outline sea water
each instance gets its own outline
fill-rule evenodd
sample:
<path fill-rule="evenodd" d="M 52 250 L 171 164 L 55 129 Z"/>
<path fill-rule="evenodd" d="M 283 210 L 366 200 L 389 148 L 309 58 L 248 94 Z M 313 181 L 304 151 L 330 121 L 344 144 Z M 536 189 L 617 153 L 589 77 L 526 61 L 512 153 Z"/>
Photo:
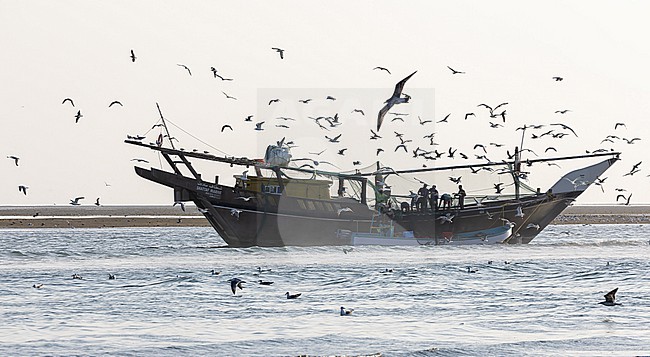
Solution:
<path fill-rule="evenodd" d="M 548 227 L 529 245 L 382 247 L 341 247 L 223 248 L 224 243 L 211 228 L 34 229 L 0 230 L 0 356 L 68 355 L 171 356 L 179 355 L 244 356 L 350 355 L 415 356 L 447 356 L 650 355 L 650 225 L 573 225 Z M 617 306 L 601 306 L 605 293 L 618 287 Z M 247 282 L 233 295 L 228 279 L 236 277 Z M 354 310 L 351 316 L 339 316 L 340 306 Z M 298 299 L 288 300 L 284 293 L 302 293 Z M 275 282 L 270 286 L 260 285 L 258 280 Z M 83 279 L 72 279 L 78 273 Z M 222 273 L 211 275 L 213 269 Z"/>

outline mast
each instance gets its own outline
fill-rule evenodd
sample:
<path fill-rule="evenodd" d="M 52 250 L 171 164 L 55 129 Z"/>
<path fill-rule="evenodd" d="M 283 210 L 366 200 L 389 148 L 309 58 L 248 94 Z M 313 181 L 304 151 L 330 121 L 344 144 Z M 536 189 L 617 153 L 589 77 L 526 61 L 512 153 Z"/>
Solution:
<path fill-rule="evenodd" d="M 515 190 L 515 197 L 518 201 L 520 194 L 520 184 L 519 177 L 521 170 L 521 159 L 520 155 L 521 155 L 520 151 L 518 147 L 515 147 L 514 160 L 514 169 L 512 172 L 514 182 Z M 523 143 L 523 139 L 522 137 L 522 141 Z"/>
<path fill-rule="evenodd" d="M 171 145 L 172 149 L 175 149 L 172 138 L 170 135 L 168 128 L 165 121 L 158 103 L 156 101 L 156 105 L 162 122 L 165 129 L 166 133 Z"/>

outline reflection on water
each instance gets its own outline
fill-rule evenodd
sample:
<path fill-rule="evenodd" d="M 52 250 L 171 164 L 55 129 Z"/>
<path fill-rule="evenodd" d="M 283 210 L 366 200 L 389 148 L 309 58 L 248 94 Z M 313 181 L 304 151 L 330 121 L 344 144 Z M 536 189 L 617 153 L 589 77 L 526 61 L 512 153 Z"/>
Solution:
<path fill-rule="evenodd" d="M 650 246 L 650 226 L 626 225 L 550 226 L 528 246 L 484 246 L 356 247 L 346 255 L 340 247 L 218 248 L 224 244 L 210 228 L 0 230 L 0 298 L 2 302 L 0 332 L 0 355 L 80 354 L 141 355 L 320 355 L 381 353 L 385 356 L 496 355 L 587 355 L 616 354 L 629 355 L 650 353 L 650 338 L 644 328 L 650 320 L 648 275 Z M 608 308 L 598 304 L 605 293 L 618 286 L 617 301 L 624 305 Z M 244 289 L 232 294 L 228 280 L 235 277 L 245 280 Z M 340 306 L 356 310 L 351 316 L 339 316 Z M 302 297 L 287 301 L 285 292 L 302 293 Z M 259 280 L 275 282 L 268 286 L 258 284 Z M 258 266 L 272 271 L 258 273 Z M 117 275 L 115 280 L 108 280 L 108 273 Z M 220 275 L 211 275 L 210 270 L 222 271 Z M 76 272 L 84 279 L 71 279 Z"/>

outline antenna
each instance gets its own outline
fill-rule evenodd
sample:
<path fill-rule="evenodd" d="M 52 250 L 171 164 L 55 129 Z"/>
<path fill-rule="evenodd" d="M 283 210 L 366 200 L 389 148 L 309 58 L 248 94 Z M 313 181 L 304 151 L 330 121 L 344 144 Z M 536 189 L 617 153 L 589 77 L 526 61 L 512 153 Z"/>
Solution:
<path fill-rule="evenodd" d="M 166 132 L 168 138 L 170 142 L 171 147 L 175 150 L 175 149 L 172 138 L 170 135 L 168 128 L 165 121 L 158 103 L 156 101 L 156 105 L 162 122 Z"/>

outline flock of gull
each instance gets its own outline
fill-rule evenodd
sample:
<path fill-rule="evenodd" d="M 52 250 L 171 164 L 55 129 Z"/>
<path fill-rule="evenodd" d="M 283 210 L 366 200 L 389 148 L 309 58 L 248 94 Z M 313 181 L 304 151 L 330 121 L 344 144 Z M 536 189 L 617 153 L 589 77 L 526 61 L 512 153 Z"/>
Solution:
<path fill-rule="evenodd" d="M 478 103 L 474 109 L 459 114 L 449 113 L 438 119 L 417 117 L 417 122 L 421 127 L 422 139 L 407 137 L 403 131 L 393 130 L 396 141 L 393 151 L 412 155 L 424 168 L 432 161 L 444 159 L 481 160 L 485 163 L 495 163 L 488 155 L 492 155 L 492 150 L 504 147 L 504 143 L 495 142 L 483 143 L 474 143 L 472 152 L 462 151 L 457 147 L 440 148 L 441 143 L 436 139 L 436 135 L 449 121 L 461 119 L 468 122 L 478 120 L 485 115 L 490 129 L 504 128 L 508 115 L 508 102 L 504 101 L 498 104 Z M 348 135 L 340 132 L 348 115 L 366 117 L 366 108 L 353 108 L 349 114 L 331 113 L 299 119 L 285 116 L 253 122 L 254 114 L 245 115 L 243 121 L 253 123 L 253 130 L 258 132 L 266 130 L 270 120 L 275 120 L 274 126 L 279 130 L 289 129 L 298 121 L 307 123 L 312 122 L 322 131 L 325 145 L 339 146 L 330 151 L 342 158 L 348 154 L 349 147 L 342 147 L 342 138 Z M 393 112 L 393 108 L 410 102 L 411 96 L 404 91 L 406 84 L 418 71 L 415 71 L 396 83 L 393 93 L 384 103 L 377 116 L 375 129 L 369 129 L 369 140 L 383 143 L 373 150 L 377 159 L 387 150 L 385 142 L 380 130 L 387 119 L 392 123 L 403 123 L 411 121 L 408 113 Z M 568 136 L 578 138 L 578 133 L 563 121 L 548 124 L 527 124 L 516 128 L 515 132 L 521 131 L 523 136 L 535 142 L 562 139 Z M 340 161 L 319 159 L 322 154 L 328 151 L 330 147 L 309 151 L 310 157 L 292 159 L 296 163 L 305 162 L 299 168 L 316 169 L 321 165 L 328 165 L 339 169 Z M 601 140 L 600 145 L 624 143 L 631 146 L 642 139 L 638 137 L 627 137 L 612 133 Z M 626 193 L 626 188 L 616 188 L 616 202 L 630 204 L 631 193 Z M 214 78 L 226 82 L 234 82 L 234 78 L 225 75 L 212 66 L 210 72 Z M 233 123 L 222 123 L 220 127 L 220 133 L 238 132 Z M 623 176 L 631 176 L 641 171 L 642 162 L 638 162 Z M 452 76 L 471 76 L 464 71 L 447 66 Z M 605 177 L 590 183 L 578 182 L 573 185 L 596 184 L 604 191 Z M 286 59 L 285 49 L 273 46 L 271 50 L 277 53 L 280 60 Z M 75 124 L 85 118 L 81 109 L 77 109 L 73 116 Z M 61 104 L 76 109 L 74 99 L 67 97 L 62 100 Z M 389 76 L 393 74 L 387 67 L 376 66 L 371 70 L 382 72 Z M 571 109 L 557 109 L 554 114 L 563 117 L 572 113 Z M 627 129 L 626 123 L 616 122 L 613 127 L 614 132 Z M 187 65 L 177 62 L 178 67 L 187 72 L 189 76 L 193 75 L 192 69 Z M 272 106 L 282 102 L 284 98 L 268 98 L 267 105 Z M 18 186 L 19 193 L 27 196 L 29 187 L 24 183 Z M 84 197 L 80 196 L 70 199 L 70 205 L 80 205 Z M 302 98 L 297 101 L 302 105 L 309 105 L 316 99 L 312 98 Z M 6 157 L 19 166 L 20 159 L 18 155 L 12 154 Z M 108 104 L 108 108 L 124 106 L 119 100 L 113 100 Z M 544 153 L 559 151 L 554 145 L 546 145 Z M 126 135 L 129 139 L 144 140 L 146 135 Z M 612 148 L 601 147 L 588 153 L 613 151 Z M 361 160 L 352 158 L 351 162 L 352 167 L 364 165 Z M 484 167 L 477 169 L 470 167 L 472 175 L 489 168 Z M 135 64 L 138 58 L 132 49 L 129 58 Z M 337 98 L 329 94 L 322 100 L 334 102 Z M 286 145 L 290 147 L 298 147 L 294 140 L 287 140 Z M 237 100 L 236 97 L 222 91 L 227 100 Z M 521 151 L 537 156 L 537 152 L 527 148 Z M 555 76 L 551 80 L 558 82 L 564 81 L 565 77 Z M 131 161 L 148 163 L 146 159 L 135 158 Z M 158 127 L 162 133 L 162 123 L 157 123 L 151 129 Z M 177 139 L 166 134 L 163 136 L 171 141 Z M 500 192 L 499 183 L 495 183 L 496 193 Z M 507 151 L 506 154 L 511 160 L 514 155 Z M 429 125 L 435 125 L 437 130 L 429 129 Z M 460 184 L 460 177 L 453 182 Z M 100 205 L 98 197 L 94 205 Z M 547 165 L 558 165 L 549 161 Z M 357 133 L 355 139 L 360 138 Z"/>

